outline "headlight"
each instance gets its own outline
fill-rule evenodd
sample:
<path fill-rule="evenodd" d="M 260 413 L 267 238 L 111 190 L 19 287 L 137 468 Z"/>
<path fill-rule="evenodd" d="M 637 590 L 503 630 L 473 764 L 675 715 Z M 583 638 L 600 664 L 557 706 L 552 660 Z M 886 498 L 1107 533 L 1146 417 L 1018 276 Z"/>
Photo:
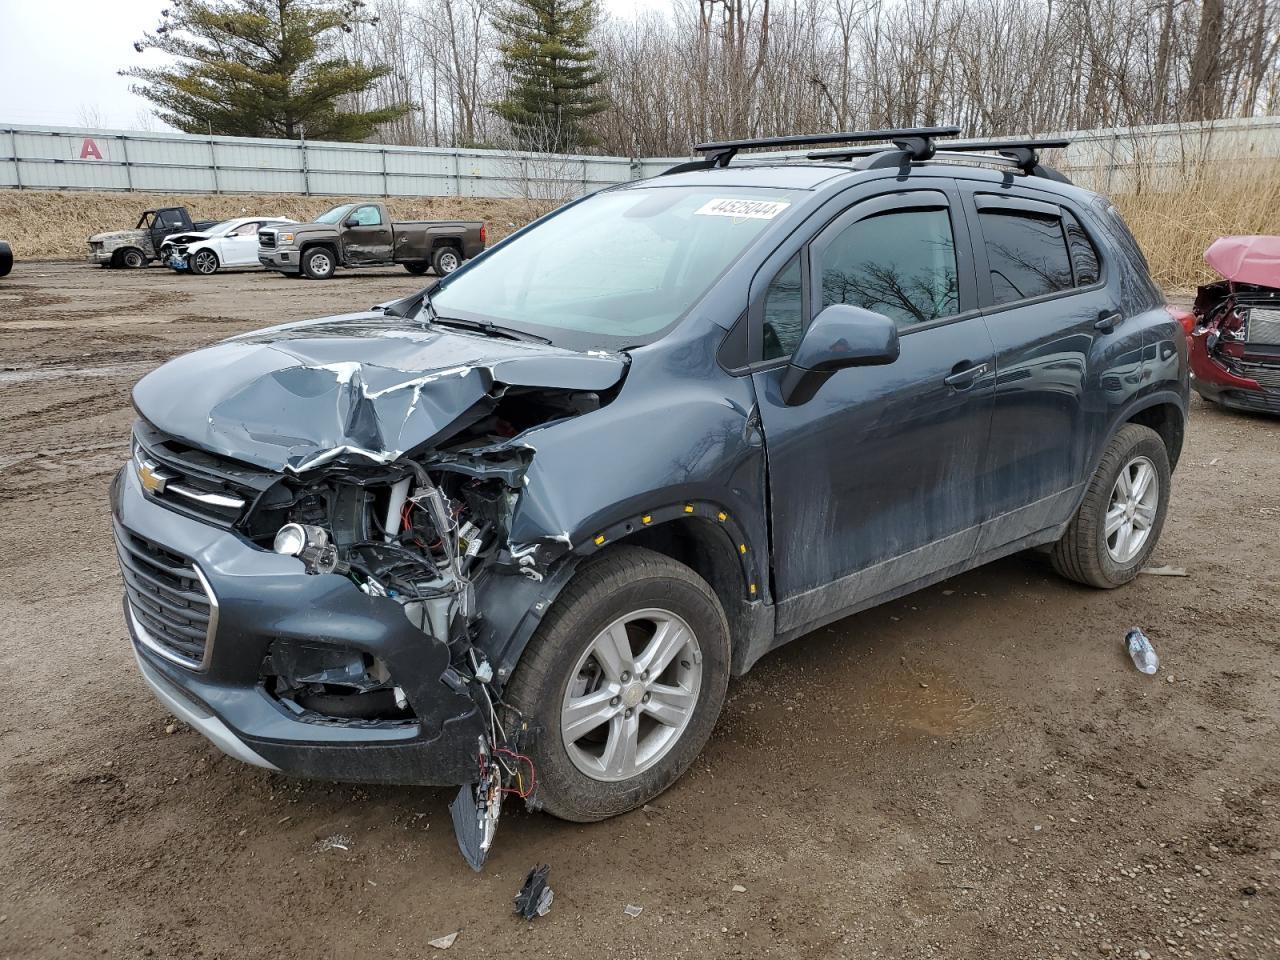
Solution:
<path fill-rule="evenodd" d="M 345 572 L 347 566 L 339 562 L 337 550 L 330 542 L 327 532 L 319 526 L 289 523 L 279 528 L 273 544 L 273 551 L 279 554 L 298 557 L 305 565 L 309 573 L 320 573 Z"/>
<path fill-rule="evenodd" d="M 295 233 L 277 233 L 277 244 L 289 244 L 293 242 L 295 237 Z"/>

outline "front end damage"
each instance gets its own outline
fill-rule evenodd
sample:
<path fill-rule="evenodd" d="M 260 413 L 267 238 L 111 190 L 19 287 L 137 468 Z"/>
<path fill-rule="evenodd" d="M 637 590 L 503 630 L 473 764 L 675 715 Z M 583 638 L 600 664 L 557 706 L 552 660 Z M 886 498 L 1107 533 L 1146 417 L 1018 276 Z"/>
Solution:
<path fill-rule="evenodd" d="M 1280 239 L 1271 237 L 1231 237 L 1218 240 L 1206 251 L 1205 259 L 1227 279 L 1199 287 L 1193 309 L 1196 322 L 1190 334 L 1190 362 L 1196 390 L 1202 397 L 1230 408 L 1252 412 L 1280 414 L 1280 269 L 1277 265 Z"/>
<path fill-rule="evenodd" d="M 288 773 L 337 779 L 464 785 L 453 810 L 461 848 L 477 870 L 490 844 L 502 798 L 509 792 L 535 803 L 535 772 L 520 747 L 532 731 L 502 704 L 501 693 L 521 644 L 570 570 L 571 536 L 530 490 L 536 428 L 589 414 L 612 401 L 627 370 L 627 357 L 447 332 L 378 313 L 275 328 L 174 360 L 139 383 L 133 459 L 112 488 L 117 540 L 126 588 L 126 613 L 142 672 L 167 704 L 230 754 Z"/>

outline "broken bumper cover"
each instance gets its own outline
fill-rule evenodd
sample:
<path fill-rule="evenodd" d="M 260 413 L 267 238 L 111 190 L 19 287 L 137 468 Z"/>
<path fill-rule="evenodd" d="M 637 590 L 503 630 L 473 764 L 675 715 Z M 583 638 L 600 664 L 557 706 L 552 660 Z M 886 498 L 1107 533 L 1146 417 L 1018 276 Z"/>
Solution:
<path fill-rule="evenodd" d="M 201 667 L 194 669 L 168 653 L 126 596 L 124 613 L 141 673 L 165 706 L 230 756 L 266 768 L 297 776 L 361 782 L 458 786 L 475 779 L 477 742 L 484 728 L 476 703 L 440 680 L 449 667 L 448 647 L 414 628 L 394 601 L 364 595 L 349 581 L 333 575 L 307 575 L 296 560 L 255 548 L 228 531 L 182 516 L 148 500 L 132 470 L 124 469 L 111 484 L 112 511 L 118 527 L 191 562 L 207 585 L 217 612 Z M 284 639 L 360 651 L 381 659 L 406 694 L 415 715 L 411 722 L 372 724 L 298 714 L 289 710 L 264 686 L 260 670 L 273 642 Z"/>
<path fill-rule="evenodd" d="M 1260 357 L 1248 356 L 1247 360 L 1260 360 L 1265 362 L 1236 362 L 1237 371 L 1229 368 L 1223 361 L 1210 356 L 1203 333 L 1198 332 L 1190 338 L 1189 357 L 1193 379 L 1191 384 L 1200 396 L 1225 407 L 1241 411 L 1280 414 L 1280 350 L 1273 356 L 1268 355 Z"/>
<path fill-rule="evenodd" d="M 266 269 L 287 273 L 300 273 L 300 259 L 296 250 L 275 248 L 270 250 L 259 247 L 259 263 Z"/>

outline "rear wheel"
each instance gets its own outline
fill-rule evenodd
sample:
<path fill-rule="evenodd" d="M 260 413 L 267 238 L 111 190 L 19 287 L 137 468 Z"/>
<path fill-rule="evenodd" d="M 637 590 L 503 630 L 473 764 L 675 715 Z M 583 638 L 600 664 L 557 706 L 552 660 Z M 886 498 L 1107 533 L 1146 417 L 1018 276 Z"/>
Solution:
<path fill-rule="evenodd" d="M 430 264 L 425 262 L 417 263 L 404 263 L 403 265 L 408 272 L 416 276 L 424 275 L 429 268 Z"/>
<path fill-rule="evenodd" d="M 1138 424 L 1126 424 L 1114 434 L 1088 487 L 1080 507 L 1064 535 L 1053 547 L 1051 560 L 1058 573 L 1077 582 L 1101 588 L 1113 588 L 1133 580 L 1154 550 L 1164 523 L 1171 489 L 1171 471 L 1164 442 L 1154 430 Z"/>
<path fill-rule="evenodd" d="M 685 565 L 650 550 L 622 546 L 586 562 L 559 597 L 533 637 L 504 696 L 540 732 L 529 749 L 537 769 L 537 800 L 551 814 L 570 821 L 594 821 L 635 809 L 664 791 L 685 771 L 706 744 L 723 704 L 729 676 L 729 631 L 720 603 L 706 582 Z"/>
<path fill-rule="evenodd" d="M 211 275 L 217 272 L 220 266 L 219 258 L 213 250 L 203 249 L 196 252 L 192 257 L 190 263 L 190 268 L 193 273 L 201 275 Z"/>
<path fill-rule="evenodd" d="M 301 270 L 308 278 L 321 280 L 331 278 L 335 272 L 336 264 L 332 251 L 324 247 L 314 247 L 302 252 Z"/>
<path fill-rule="evenodd" d="M 454 271 L 461 265 L 462 260 L 457 248 L 446 246 L 438 248 L 433 255 L 432 266 L 437 276 L 443 277 Z"/>

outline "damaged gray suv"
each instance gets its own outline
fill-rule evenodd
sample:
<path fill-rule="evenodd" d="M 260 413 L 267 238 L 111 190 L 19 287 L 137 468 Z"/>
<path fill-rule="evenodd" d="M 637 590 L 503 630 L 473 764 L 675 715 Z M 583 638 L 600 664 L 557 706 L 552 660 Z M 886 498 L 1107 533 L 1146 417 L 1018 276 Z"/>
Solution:
<path fill-rule="evenodd" d="M 133 460 L 113 481 L 112 503 L 129 630 L 140 671 L 168 708 L 232 756 L 283 773 L 344 780 L 461 786 L 452 810 L 463 852 L 476 867 L 489 849 L 503 796 L 515 795 L 560 817 L 587 822 L 634 809 L 672 785 L 708 741 L 730 682 L 770 650 L 819 626 L 1021 549 L 1042 548 L 1065 577 L 1104 589 L 1127 583 L 1152 553 L 1164 522 L 1189 396 L 1186 339 L 1113 207 L 1040 163 L 1035 142 L 937 143 L 946 128 L 712 144 L 665 176 L 603 190 L 543 216 L 422 293 L 366 312 L 269 328 L 172 360 L 136 385 Z M 735 157 L 742 148 L 884 141 L 787 159 Z"/>

